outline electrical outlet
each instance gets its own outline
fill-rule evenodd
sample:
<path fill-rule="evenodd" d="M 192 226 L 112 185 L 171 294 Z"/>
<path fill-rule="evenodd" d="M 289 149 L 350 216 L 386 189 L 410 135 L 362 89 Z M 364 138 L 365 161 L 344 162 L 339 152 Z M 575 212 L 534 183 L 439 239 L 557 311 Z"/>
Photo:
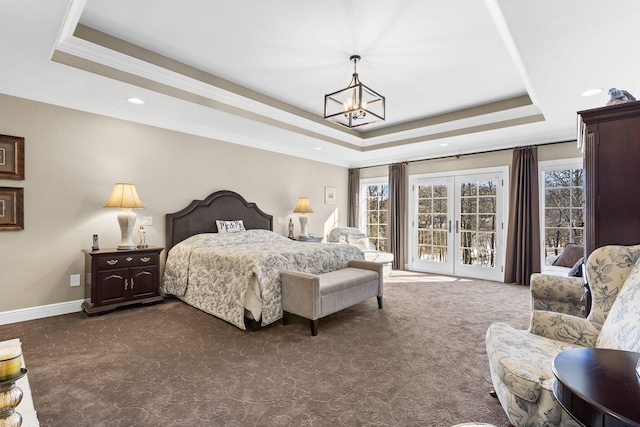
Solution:
<path fill-rule="evenodd" d="M 142 225 L 145 226 L 152 226 L 153 224 L 153 217 L 151 216 L 143 216 L 142 221 Z"/>
<path fill-rule="evenodd" d="M 283 218 L 282 217 L 278 217 L 277 219 L 277 223 L 280 224 L 284 223 L 283 222 Z"/>
<path fill-rule="evenodd" d="M 70 286 L 72 287 L 76 287 L 80 286 L 80 276 L 79 274 L 75 274 L 70 276 Z"/>

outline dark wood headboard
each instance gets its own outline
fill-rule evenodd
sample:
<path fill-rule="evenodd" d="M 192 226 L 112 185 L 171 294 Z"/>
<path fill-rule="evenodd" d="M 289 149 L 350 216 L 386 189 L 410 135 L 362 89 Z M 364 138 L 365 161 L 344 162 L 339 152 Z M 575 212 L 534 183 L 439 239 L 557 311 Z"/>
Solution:
<path fill-rule="evenodd" d="M 227 190 L 221 190 L 213 193 L 203 200 L 195 200 L 182 210 L 165 216 L 165 236 L 167 253 L 176 244 L 187 238 L 196 234 L 217 232 L 215 220 L 242 220 L 246 229 L 262 229 L 273 230 L 273 216 L 265 213 L 253 203 L 249 203 L 240 194 Z"/>

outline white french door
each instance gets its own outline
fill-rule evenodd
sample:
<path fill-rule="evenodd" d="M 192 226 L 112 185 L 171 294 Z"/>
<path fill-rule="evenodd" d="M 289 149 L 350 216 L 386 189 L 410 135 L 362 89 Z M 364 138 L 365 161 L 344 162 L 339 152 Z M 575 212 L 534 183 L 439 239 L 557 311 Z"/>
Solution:
<path fill-rule="evenodd" d="M 503 176 L 505 172 L 502 168 L 497 170 L 460 172 L 456 175 L 419 175 L 411 178 L 411 210 L 413 217 L 410 221 L 411 231 L 410 269 L 419 271 L 495 280 L 502 280 L 503 275 L 504 241 L 503 237 L 504 231 L 503 210 L 505 193 Z"/>

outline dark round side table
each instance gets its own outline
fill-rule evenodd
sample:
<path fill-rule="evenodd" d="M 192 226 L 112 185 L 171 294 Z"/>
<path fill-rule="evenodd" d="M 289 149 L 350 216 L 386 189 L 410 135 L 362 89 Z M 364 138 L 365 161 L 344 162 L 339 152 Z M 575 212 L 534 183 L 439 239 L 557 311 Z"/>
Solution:
<path fill-rule="evenodd" d="M 640 380 L 635 369 L 640 357 L 640 353 L 609 349 L 579 348 L 562 352 L 554 358 L 552 368 L 557 380 L 554 385 L 554 395 L 562 406 L 573 418 L 584 426 L 621 427 L 625 426 L 640 427 Z"/>

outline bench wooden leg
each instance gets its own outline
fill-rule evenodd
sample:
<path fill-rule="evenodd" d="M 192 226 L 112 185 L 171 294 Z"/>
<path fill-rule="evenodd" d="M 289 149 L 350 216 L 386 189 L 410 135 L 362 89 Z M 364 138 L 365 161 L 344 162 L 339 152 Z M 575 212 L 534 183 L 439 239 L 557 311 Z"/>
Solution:
<path fill-rule="evenodd" d="M 318 319 L 314 320 L 310 320 L 310 324 L 311 332 L 312 336 L 317 336 L 318 330 Z"/>
<path fill-rule="evenodd" d="M 382 296 L 377 296 L 377 298 L 379 309 L 382 309 L 383 307 L 383 303 Z"/>

